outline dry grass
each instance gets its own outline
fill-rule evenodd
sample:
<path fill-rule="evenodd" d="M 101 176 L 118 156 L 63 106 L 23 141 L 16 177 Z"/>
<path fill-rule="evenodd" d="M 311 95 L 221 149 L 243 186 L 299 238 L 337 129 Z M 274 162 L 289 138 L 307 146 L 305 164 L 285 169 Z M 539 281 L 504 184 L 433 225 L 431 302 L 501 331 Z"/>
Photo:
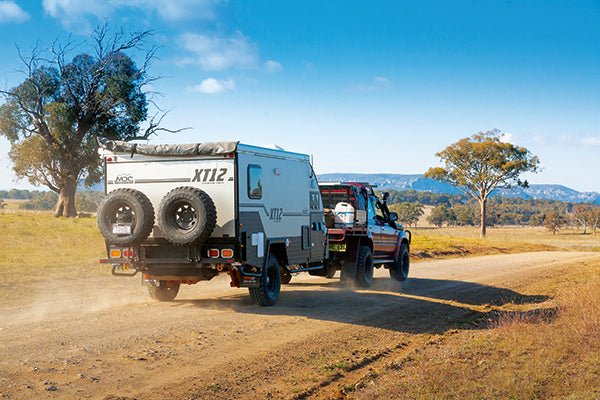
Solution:
<path fill-rule="evenodd" d="M 29 200 L 9 199 L 0 199 L 4 202 L 5 206 L 4 206 L 3 210 L 11 211 L 18 210 L 20 205 L 28 202 Z"/>
<path fill-rule="evenodd" d="M 0 212 L 0 281 L 0 285 L 7 285 L 20 282 L 37 281 L 54 278 L 81 277 L 89 273 L 99 273 L 106 270 L 98 266 L 97 260 L 104 256 L 104 243 L 96 225 L 95 218 L 71 219 L 54 218 L 50 213 L 40 212 L 7 210 Z M 478 228 L 462 228 L 422 228 L 413 230 L 412 256 L 416 259 L 457 257 L 464 256 L 568 249 L 581 250 L 600 250 L 600 236 L 582 235 L 567 233 L 553 236 L 544 230 L 532 228 L 491 228 L 487 239 L 478 239 Z"/>
<path fill-rule="evenodd" d="M 600 260 L 586 265 L 573 265 L 528 285 L 526 291 L 555 296 L 544 303 L 532 304 L 507 304 L 477 318 L 478 324 L 462 324 L 472 329 L 456 330 L 439 336 L 423 349 L 407 359 L 394 362 L 401 367 L 384 370 L 368 389 L 354 394 L 357 398 L 442 399 L 600 399 Z M 563 275 L 570 275 L 568 279 L 563 279 Z"/>
<path fill-rule="evenodd" d="M 507 253 L 517 253 L 539 251 L 571 250 L 578 251 L 600 251 L 600 234 L 596 235 L 589 234 L 583 235 L 579 230 L 566 230 L 553 235 L 544 228 L 530 227 L 506 227 L 488 228 L 487 239 L 479 239 L 479 229 L 475 227 L 445 227 L 443 228 L 421 228 L 413 229 L 413 254 L 417 258 L 429 258 L 454 257 L 463 255 L 483 255 Z"/>
<path fill-rule="evenodd" d="M 546 231 L 535 228 L 492 228 L 488 230 L 488 237 L 480 240 L 478 227 L 446 227 L 444 228 L 418 228 L 413 230 L 412 256 L 417 259 L 434 258 L 443 258 L 476 255 L 504 254 L 542 251 L 575 250 L 600 251 L 600 236 L 596 237 L 580 235 L 565 235 L 569 240 L 561 240 L 563 236 L 555 237 Z"/>
<path fill-rule="evenodd" d="M 104 256 L 104 243 L 98 231 L 95 218 L 79 219 L 69 219 L 55 218 L 49 213 L 20 211 L 0 213 L 0 276 L 0 286 L 9 286 L 17 283 L 75 276 L 85 276 L 90 273 L 98 273 L 98 259 Z"/>

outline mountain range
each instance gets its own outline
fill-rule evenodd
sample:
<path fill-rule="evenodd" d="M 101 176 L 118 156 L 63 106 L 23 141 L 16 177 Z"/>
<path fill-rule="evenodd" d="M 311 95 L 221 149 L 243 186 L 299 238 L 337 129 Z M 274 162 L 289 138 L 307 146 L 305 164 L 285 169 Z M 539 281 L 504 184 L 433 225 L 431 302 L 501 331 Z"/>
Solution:
<path fill-rule="evenodd" d="M 368 182 L 376 186 L 381 190 L 407 190 L 412 189 L 418 191 L 427 191 L 436 193 L 457 194 L 462 193 L 453 186 L 447 183 L 425 178 L 421 175 L 417 174 L 372 174 L 350 173 L 329 173 L 319 175 L 319 182 Z M 529 199 L 537 199 L 556 200 L 575 203 L 591 203 L 600 204 L 600 193 L 596 192 L 580 192 L 562 185 L 554 184 L 531 184 L 526 188 L 518 187 L 507 189 L 498 189 L 493 194 L 507 197 Z"/>

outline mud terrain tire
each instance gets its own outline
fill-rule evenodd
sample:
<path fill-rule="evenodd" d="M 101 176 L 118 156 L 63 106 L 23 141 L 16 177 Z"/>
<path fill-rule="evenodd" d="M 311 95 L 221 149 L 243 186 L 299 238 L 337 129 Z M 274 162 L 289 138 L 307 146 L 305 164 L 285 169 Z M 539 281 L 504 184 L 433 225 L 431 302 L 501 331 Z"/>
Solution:
<path fill-rule="evenodd" d="M 98 210 L 97 221 L 99 229 L 108 243 L 119 246 L 128 246 L 138 244 L 144 241 L 151 234 L 154 224 L 154 210 L 150 201 L 142 192 L 132 189 L 118 189 L 109 193 L 99 206 Z M 131 224 L 131 232 L 128 234 L 119 234 L 113 233 L 113 225 L 118 223 Z"/>
<path fill-rule="evenodd" d="M 368 246 L 360 246 L 356 267 L 356 273 L 355 282 L 359 287 L 364 288 L 368 288 L 372 284 L 374 269 L 374 265 L 372 256 L 372 252 Z"/>
<path fill-rule="evenodd" d="M 262 306 L 271 306 L 275 304 L 279 297 L 280 292 L 281 278 L 280 272 L 281 268 L 277 259 L 275 256 L 271 255 L 262 271 L 262 276 L 258 279 L 260 279 L 259 287 L 253 288 L 249 288 L 249 292 L 253 300 L 258 304 Z"/>
<path fill-rule="evenodd" d="M 176 297 L 179 291 L 180 287 L 180 283 L 172 283 L 168 281 L 161 280 L 148 283 L 148 290 L 151 298 L 155 300 L 164 302 L 173 301 Z"/>
<path fill-rule="evenodd" d="M 198 188 L 190 187 L 179 187 L 172 190 L 165 195 L 160 203 L 158 223 L 162 232 L 168 241 L 175 245 L 184 245 L 194 243 L 202 243 L 210 236 L 216 226 L 217 216 L 216 208 L 213 201 L 208 194 Z"/>
<path fill-rule="evenodd" d="M 391 278 L 397 281 L 404 281 L 408 278 L 410 266 L 410 258 L 408 245 L 406 243 L 402 243 L 399 252 L 397 260 L 392 264 L 390 265 L 389 272 Z"/>
<path fill-rule="evenodd" d="M 338 268 L 337 269 L 338 265 L 336 264 L 329 264 L 326 269 L 326 272 L 325 277 L 329 279 L 333 279 L 336 273 Z"/>

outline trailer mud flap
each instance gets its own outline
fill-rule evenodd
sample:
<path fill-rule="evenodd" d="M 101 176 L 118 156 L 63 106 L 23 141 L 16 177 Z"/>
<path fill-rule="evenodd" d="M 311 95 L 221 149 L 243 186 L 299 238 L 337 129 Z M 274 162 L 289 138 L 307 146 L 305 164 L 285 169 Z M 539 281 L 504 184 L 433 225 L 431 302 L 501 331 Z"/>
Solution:
<path fill-rule="evenodd" d="M 256 267 L 241 266 L 238 268 L 233 268 L 229 270 L 229 274 L 231 278 L 231 287 L 243 287 L 254 288 L 260 286 L 260 280 L 262 275 Z"/>

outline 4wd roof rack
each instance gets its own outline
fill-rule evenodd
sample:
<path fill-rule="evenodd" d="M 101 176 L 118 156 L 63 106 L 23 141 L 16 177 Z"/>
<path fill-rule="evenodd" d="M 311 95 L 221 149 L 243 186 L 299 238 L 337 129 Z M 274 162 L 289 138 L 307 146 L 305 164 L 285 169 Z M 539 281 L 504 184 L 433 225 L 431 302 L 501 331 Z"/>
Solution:
<path fill-rule="evenodd" d="M 351 185 L 368 187 L 372 188 L 376 188 L 379 186 L 366 182 L 361 182 L 345 181 L 343 182 L 319 182 L 320 187 L 321 186 L 340 185 Z"/>

